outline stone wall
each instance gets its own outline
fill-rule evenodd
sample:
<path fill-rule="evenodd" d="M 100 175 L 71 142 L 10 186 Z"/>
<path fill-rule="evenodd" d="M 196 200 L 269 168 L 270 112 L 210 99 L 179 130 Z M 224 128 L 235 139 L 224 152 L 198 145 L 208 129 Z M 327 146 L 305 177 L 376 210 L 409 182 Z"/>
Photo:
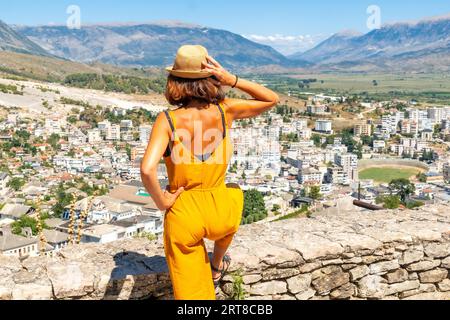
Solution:
<path fill-rule="evenodd" d="M 246 291 L 246 299 L 296 299 L 300 300 L 315 299 L 450 299 L 450 206 L 436 205 L 411 211 L 349 212 L 322 214 L 309 219 L 303 218 L 274 223 L 246 226 L 241 229 L 230 252 L 234 262 L 231 270 L 235 275 L 227 276 L 218 293 L 218 298 L 225 299 L 236 294 L 236 283 L 243 282 L 240 287 Z M 139 239 L 103 245 L 85 245 L 66 248 L 54 258 L 31 258 L 21 261 L 14 258 L 0 257 L 0 299 L 171 299 L 171 287 L 161 244 Z"/>

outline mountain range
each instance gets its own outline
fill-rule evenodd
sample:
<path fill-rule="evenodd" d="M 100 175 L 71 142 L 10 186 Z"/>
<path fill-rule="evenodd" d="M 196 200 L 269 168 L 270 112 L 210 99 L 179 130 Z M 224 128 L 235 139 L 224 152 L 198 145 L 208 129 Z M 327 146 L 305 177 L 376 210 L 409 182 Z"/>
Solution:
<path fill-rule="evenodd" d="M 26 53 L 38 55 L 49 56 L 48 52 L 32 41 L 25 36 L 17 32 L 8 25 L 0 20 L 0 51 L 9 51 L 21 53 Z"/>
<path fill-rule="evenodd" d="M 130 67 L 167 66 L 171 64 L 179 45 L 194 43 L 204 45 L 220 61 L 228 68 L 244 70 L 270 70 L 357 71 L 410 71 L 415 72 L 438 71 L 450 71 L 450 16 L 416 22 L 389 24 L 365 34 L 352 31 L 346 31 L 335 34 L 312 49 L 286 57 L 269 46 L 253 42 L 241 36 L 228 31 L 181 23 L 119 24 L 88 25 L 72 31 L 65 26 L 9 26 L 0 21 L 0 50 L 11 51 L 46 56 L 55 56 L 69 60 L 86 63 L 97 62 Z"/>
<path fill-rule="evenodd" d="M 201 44 L 208 48 L 211 54 L 229 68 L 256 67 L 264 65 L 299 66 L 304 64 L 300 61 L 291 61 L 271 47 L 253 42 L 239 35 L 227 31 L 192 25 L 176 24 L 115 24 L 110 25 L 93 25 L 85 26 L 80 29 L 71 30 L 63 26 L 14 27 L 17 32 L 25 36 L 52 54 L 68 59 L 83 62 L 99 61 L 105 63 L 124 66 L 144 67 L 151 66 L 167 66 L 172 63 L 176 52 L 180 45 L 187 44 Z"/>
<path fill-rule="evenodd" d="M 365 34 L 360 34 L 356 32 L 343 32 L 334 35 L 311 50 L 291 56 L 288 58 L 304 60 L 322 68 L 358 68 L 369 67 L 382 70 L 400 69 L 417 71 L 421 69 L 430 69 L 443 71 L 450 69 L 450 16 L 446 16 L 412 23 L 399 23 L 388 25 Z"/>

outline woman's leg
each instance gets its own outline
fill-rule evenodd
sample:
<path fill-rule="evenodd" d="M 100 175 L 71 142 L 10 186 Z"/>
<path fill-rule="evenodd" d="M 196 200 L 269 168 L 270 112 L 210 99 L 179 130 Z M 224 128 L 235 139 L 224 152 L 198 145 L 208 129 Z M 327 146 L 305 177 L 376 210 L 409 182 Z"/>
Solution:
<path fill-rule="evenodd" d="M 233 239 L 235 234 L 232 234 L 222 239 L 215 242 L 214 251 L 211 263 L 213 266 L 219 270 L 223 270 L 223 260 Z M 220 272 L 213 271 L 213 278 L 217 278 L 221 275 Z"/>
<path fill-rule="evenodd" d="M 231 206 L 231 213 L 225 221 L 216 222 L 218 225 L 222 224 L 228 226 L 226 231 L 228 235 L 221 239 L 215 242 L 214 252 L 211 262 L 213 266 L 219 270 L 222 270 L 223 266 L 223 259 L 227 252 L 232 242 L 234 237 L 238 230 L 241 223 L 242 217 L 244 199 L 243 192 L 237 184 L 227 184 L 227 193 L 222 203 L 229 203 Z M 221 274 L 213 271 L 213 278 L 218 278 Z"/>
<path fill-rule="evenodd" d="M 216 300 L 214 284 L 211 280 L 212 273 L 206 248 L 203 240 L 197 240 L 193 238 L 194 228 L 192 226 L 195 222 L 183 219 L 176 215 L 168 214 L 165 220 L 164 241 L 165 253 L 174 292 L 175 300 Z"/>

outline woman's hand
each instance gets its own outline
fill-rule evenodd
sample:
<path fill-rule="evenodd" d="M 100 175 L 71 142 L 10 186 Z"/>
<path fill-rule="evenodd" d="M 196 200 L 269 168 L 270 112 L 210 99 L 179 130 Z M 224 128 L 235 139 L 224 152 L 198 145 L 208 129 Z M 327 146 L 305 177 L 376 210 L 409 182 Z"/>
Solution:
<path fill-rule="evenodd" d="M 215 59 L 210 56 L 207 56 L 207 59 L 208 63 L 203 63 L 204 69 L 204 70 L 209 72 L 213 74 L 220 82 L 222 85 L 227 86 L 231 86 L 235 85 L 236 81 L 236 76 L 230 73 L 218 63 Z"/>
<path fill-rule="evenodd" d="M 185 191 L 183 187 L 181 188 L 180 188 L 174 193 L 170 193 L 168 190 L 164 191 L 163 196 L 162 202 L 160 206 L 158 206 L 158 208 L 159 210 L 164 211 L 170 209 L 175 203 L 181 194 Z"/>

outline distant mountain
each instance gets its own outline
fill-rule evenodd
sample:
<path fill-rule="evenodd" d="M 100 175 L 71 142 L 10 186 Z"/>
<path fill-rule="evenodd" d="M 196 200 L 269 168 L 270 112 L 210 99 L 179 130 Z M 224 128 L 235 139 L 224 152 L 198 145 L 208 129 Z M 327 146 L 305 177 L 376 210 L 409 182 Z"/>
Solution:
<path fill-rule="evenodd" d="M 300 62 L 293 62 L 269 46 L 261 45 L 246 39 L 239 35 L 226 31 L 179 23 L 161 23 L 157 24 L 125 24 L 95 25 L 85 26 L 78 30 L 71 30 L 64 26 L 16 27 L 16 30 L 55 55 L 76 61 L 85 62 L 99 61 L 105 63 L 126 66 L 167 66 L 172 64 L 177 49 L 184 44 L 201 44 L 208 48 L 211 54 L 228 67 L 235 68 L 249 68 L 270 65 L 294 66 L 305 65 Z"/>
<path fill-rule="evenodd" d="M 28 53 L 45 56 L 49 56 L 49 53 L 42 48 L 38 45 L 30 40 L 25 36 L 22 35 L 0 20 L 0 51 L 9 51 L 21 53 Z"/>
<path fill-rule="evenodd" d="M 350 44 L 351 40 L 356 37 L 363 35 L 359 32 L 348 30 L 350 31 L 345 31 L 335 34 L 329 38 L 319 44 L 315 47 L 303 53 L 297 53 L 287 57 L 294 60 L 300 59 L 316 63 L 320 62 L 329 58 L 339 50 L 343 49 Z"/>
<path fill-rule="evenodd" d="M 391 70 L 391 68 L 408 70 L 412 67 L 418 70 L 422 68 L 428 70 L 446 70 L 450 68 L 448 64 L 450 53 L 450 16 L 425 20 L 413 23 L 400 23 L 388 25 L 364 35 L 356 35 L 347 33 L 334 35 L 309 51 L 289 57 L 291 58 L 305 60 L 324 68 L 350 68 Z M 420 62 L 420 66 L 414 65 Z"/>

